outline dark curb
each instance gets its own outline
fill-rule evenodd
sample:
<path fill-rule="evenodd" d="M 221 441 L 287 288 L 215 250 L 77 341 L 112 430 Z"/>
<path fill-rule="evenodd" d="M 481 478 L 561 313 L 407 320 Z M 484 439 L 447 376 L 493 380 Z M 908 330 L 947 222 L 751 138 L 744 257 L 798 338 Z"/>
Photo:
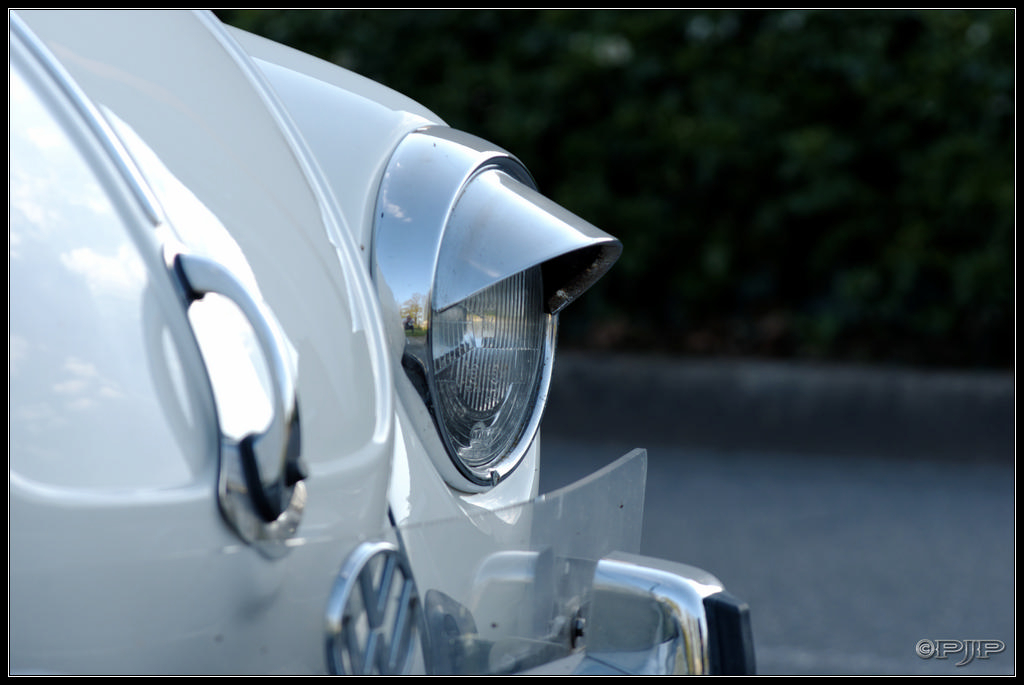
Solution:
<path fill-rule="evenodd" d="M 1013 460 L 1015 455 L 1014 377 L 1012 373 L 936 372 L 872 367 L 750 361 L 697 360 L 628 355 L 560 352 L 556 361 L 543 428 L 545 434 L 577 439 L 624 442 L 641 446 L 664 445 L 704 449 L 971 460 Z"/>

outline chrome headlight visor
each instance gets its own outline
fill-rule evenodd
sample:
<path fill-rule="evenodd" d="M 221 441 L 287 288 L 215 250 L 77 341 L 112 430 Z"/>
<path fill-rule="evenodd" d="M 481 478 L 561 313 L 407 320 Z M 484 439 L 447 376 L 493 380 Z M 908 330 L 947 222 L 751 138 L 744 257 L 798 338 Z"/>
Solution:
<path fill-rule="evenodd" d="M 510 154 L 478 138 L 444 127 L 428 127 L 409 134 L 397 147 L 385 171 L 376 206 L 374 240 L 374 277 L 382 303 L 395 314 L 389 329 L 390 345 L 428 409 L 447 453 L 446 463 L 436 463 L 450 486 L 476 492 L 500 482 L 520 464 L 539 427 L 551 373 L 558 313 L 604 274 L 622 252 L 620 242 L 540 195 L 524 166 Z"/>

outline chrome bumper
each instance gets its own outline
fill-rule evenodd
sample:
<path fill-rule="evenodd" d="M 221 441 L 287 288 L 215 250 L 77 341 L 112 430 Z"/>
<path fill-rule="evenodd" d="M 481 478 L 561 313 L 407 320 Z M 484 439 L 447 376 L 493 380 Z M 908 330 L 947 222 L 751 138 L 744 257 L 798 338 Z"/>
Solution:
<path fill-rule="evenodd" d="M 754 674 L 755 670 L 753 643 L 747 606 L 727 593 L 717 579 L 695 567 L 632 554 L 600 560 L 595 571 L 591 611 L 583 631 L 585 655 L 573 672 L 579 674 L 620 674 L 659 675 L 663 674 L 732 675 Z"/>
<path fill-rule="evenodd" d="M 599 561 L 594 568 L 590 598 L 544 640 L 509 640 L 491 643 L 481 640 L 472 616 L 461 607 L 429 592 L 425 608 L 430 642 L 429 670 L 436 674 L 460 674 L 517 673 L 529 675 L 749 675 L 756 671 L 748 607 L 726 592 L 719 581 L 702 570 L 690 566 L 637 555 L 616 555 Z M 544 565 L 533 559 L 534 568 Z"/>
<path fill-rule="evenodd" d="M 698 568 L 635 554 L 641 530 L 646 454 L 638 449 L 609 466 L 564 489 L 500 511 L 482 510 L 467 516 L 396 526 L 394 542 L 363 546 L 353 554 L 338 578 L 328 614 L 327 661 L 332 672 L 356 674 L 391 674 L 414 673 L 465 675 L 514 674 L 753 674 L 754 656 L 748 608 L 727 593 L 717 579 Z"/>

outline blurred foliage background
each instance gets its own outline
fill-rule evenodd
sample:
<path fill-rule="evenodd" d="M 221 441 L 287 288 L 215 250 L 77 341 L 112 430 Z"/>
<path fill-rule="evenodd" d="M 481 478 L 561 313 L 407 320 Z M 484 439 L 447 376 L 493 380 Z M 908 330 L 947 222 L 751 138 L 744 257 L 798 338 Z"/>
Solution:
<path fill-rule="evenodd" d="M 430 108 L 451 125 L 491 140 L 518 155 L 533 172 L 543 193 L 624 241 L 625 253 L 612 272 L 562 318 L 563 345 L 718 356 L 735 355 L 973 368 L 1011 368 L 1015 352 L 1015 10 L 218 10 L 224 21 L 322 57 L 399 90 Z"/>

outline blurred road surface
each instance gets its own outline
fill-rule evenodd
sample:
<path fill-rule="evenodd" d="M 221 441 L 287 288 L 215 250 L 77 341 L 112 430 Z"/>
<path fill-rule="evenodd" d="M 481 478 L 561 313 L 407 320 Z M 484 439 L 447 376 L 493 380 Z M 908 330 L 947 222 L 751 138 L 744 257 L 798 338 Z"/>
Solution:
<path fill-rule="evenodd" d="M 544 428 L 542 491 L 567 484 L 639 446 L 648 448 L 648 484 L 642 552 L 699 566 L 715 574 L 751 607 L 759 674 L 894 674 L 990 675 L 1015 673 L 1015 474 L 1012 376 L 1000 375 L 923 374 L 862 369 L 787 368 L 775 365 L 712 365 L 563 355 L 561 373 L 555 380 Z M 964 664 L 964 653 L 951 651 L 946 659 L 919 657 L 916 646 L 923 640 L 1002 642 L 1004 650 Z"/>

